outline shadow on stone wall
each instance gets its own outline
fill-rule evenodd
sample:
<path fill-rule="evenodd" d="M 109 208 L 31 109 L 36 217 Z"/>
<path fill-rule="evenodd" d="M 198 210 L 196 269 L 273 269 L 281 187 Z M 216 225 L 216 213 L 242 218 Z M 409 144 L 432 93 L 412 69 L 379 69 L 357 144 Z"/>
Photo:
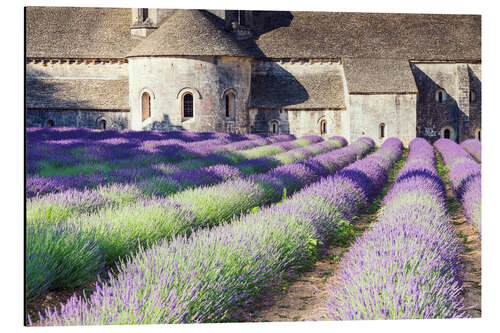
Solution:
<path fill-rule="evenodd" d="M 69 102 L 56 96 L 58 90 L 53 82 L 51 82 L 46 80 L 43 78 L 50 79 L 45 72 L 38 71 L 31 69 L 26 74 L 25 106 L 28 108 L 47 108 L 56 105 L 64 105 Z"/>
<path fill-rule="evenodd" d="M 474 91 L 476 95 L 476 99 L 473 101 L 471 101 L 469 116 L 470 122 L 469 127 L 471 132 L 470 135 L 475 138 L 475 134 L 476 129 L 481 129 L 482 127 L 481 121 L 482 103 L 482 82 L 481 80 L 472 69 L 470 66 L 467 66 L 468 74 L 470 80 L 469 83 L 469 89 Z"/>
<path fill-rule="evenodd" d="M 78 87 L 82 85 L 76 80 L 50 80 L 50 77 L 45 72 L 29 69 L 26 74 L 25 108 L 26 112 L 25 127 L 39 127 L 48 126 L 50 121 L 56 127 L 75 127 L 98 128 L 98 121 L 105 120 L 107 128 L 124 129 L 128 128 L 128 116 L 123 112 L 108 110 L 93 110 L 92 106 L 84 101 L 91 96 L 83 96 L 78 100 L 73 99 L 72 96 L 78 95 Z"/>
<path fill-rule="evenodd" d="M 60 94 L 56 85 L 39 77 L 47 77 L 46 73 L 31 70 L 27 75 L 27 108 L 37 108 L 37 111 L 27 111 L 26 126 L 46 126 L 49 119 L 54 118 L 55 125 L 69 126 L 86 125 L 81 127 L 97 128 L 97 119 L 101 118 L 113 123 L 112 127 L 121 128 L 128 128 L 128 121 L 113 117 L 112 112 L 101 113 L 97 112 L 93 113 L 95 119 L 91 119 L 90 112 L 81 111 L 55 112 L 47 112 L 55 106 L 59 108 L 78 109 L 89 107 L 85 103 L 59 98 Z M 309 99 L 309 94 L 299 81 L 290 73 L 277 64 L 270 62 L 265 74 L 253 76 L 250 100 L 255 101 L 255 105 L 260 108 L 266 108 L 277 109 L 292 105 L 300 104 Z M 255 25 L 260 28 L 255 32 L 256 38 L 263 34 L 281 27 L 289 27 L 293 19 L 292 13 L 287 11 L 255 11 Z M 265 55 L 253 39 L 240 39 L 234 34 L 229 35 L 240 48 L 247 50 L 256 59 L 266 59 Z M 174 125 L 166 114 L 161 121 L 156 121 L 144 128 L 150 130 L 186 130 L 182 125 Z M 225 21 L 219 17 L 205 10 L 199 11 L 217 27 L 223 31 L 225 26 Z M 263 131 L 268 132 L 266 120 L 268 116 L 264 115 L 263 123 L 256 124 L 257 132 Z M 281 123 L 280 131 L 287 134 L 289 130 L 287 123 Z M 78 116 L 79 122 L 75 122 Z"/>
<path fill-rule="evenodd" d="M 162 115 L 163 116 L 162 120 L 152 122 L 151 124 L 143 128 L 146 130 L 160 130 L 164 131 L 181 130 L 186 130 L 183 126 L 175 125 L 172 124 L 167 113 Z"/>
<path fill-rule="evenodd" d="M 445 103 L 438 103 L 435 99 L 435 94 L 438 89 L 442 88 L 431 78 L 424 72 L 416 66 L 411 63 L 411 69 L 413 73 L 418 90 L 417 101 L 417 137 L 422 137 L 428 140 L 432 143 L 440 138 L 440 131 L 445 126 L 450 126 L 454 128 L 457 143 L 464 128 L 459 128 L 460 122 L 468 122 L 468 117 L 460 108 L 457 101 L 451 95 L 447 94 Z"/>

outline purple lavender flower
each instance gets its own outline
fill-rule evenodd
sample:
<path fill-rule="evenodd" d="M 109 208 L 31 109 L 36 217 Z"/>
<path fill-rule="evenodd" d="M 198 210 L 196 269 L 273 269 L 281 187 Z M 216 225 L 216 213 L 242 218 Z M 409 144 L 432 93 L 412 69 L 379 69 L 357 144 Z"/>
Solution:
<path fill-rule="evenodd" d="M 265 208 L 231 223 L 196 231 L 189 237 L 179 237 L 159 243 L 146 250 L 141 250 L 121 263 L 116 276 L 110 275 L 109 283 L 98 283 L 97 289 L 87 301 L 75 296 L 59 311 L 47 310 L 41 321 L 43 325 L 108 324 L 207 322 L 220 321 L 226 319 L 234 306 L 244 304 L 248 300 L 257 296 L 281 274 L 304 264 L 311 254 L 309 244 L 311 239 L 324 239 L 334 226 L 333 220 L 337 221 L 337 202 L 343 202 L 344 198 L 335 196 L 331 186 L 340 183 L 329 176 L 324 180 L 296 194 L 282 205 Z M 319 158 L 321 166 L 310 160 L 268 174 L 267 180 L 286 181 L 281 176 L 286 173 L 290 174 L 296 182 L 305 184 L 319 178 L 313 176 L 313 168 L 337 170 L 364 155 L 374 146 L 373 141 L 362 139 L 349 146 L 327 153 L 339 156 L 340 160 L 331 165 L 327 164 L 331 159 Z M 238 200 L 237 205 L 241 208 L 242 199 L 234 193 L 236 188 L 246 188 L 241 194 L 254 193 L 259 197 L 263 191 L 253 177 L 246 180 L 230 181 L 207 190 L 197 190 L 202 196 L 185 195 L 171 198 L 181 204 L 192 203 L 193 210 L 199 200 L 201 208 L 225 201 L 213 201 L 216 196 L 229 200 Z M 398 158 L 395 145 L 387 145 L 378 150 L 373 156 L 393 156 L 394 160 Z M 353 200 L 357 200 L 357 194 L 350 191 L 345 191 Z M 351 214 L 355 214 L 360 207 L 356 204 Z M 371 180 L 376 184 L 380 183 L 375 178 Z M 311 197 L 310 193 L 323 195 Z"/>
<path fill-rule="evenodd" d="M 460 247 L 455 238 L 446 213 L 446 198 L 444 186 L 435 169 L 435 157 L 431 145 L 423 139 L 417 138 L 410 143 L 410 153 L 406 164 L 400 172 L 393 187 L 384 199 L 382 212 L 373 228 L 358 238 L 344 258 L 338 283 L 330 286 L 330 297 L 327 304 L 331 318 L 344 320 L 363 319 L 406 319 L 429 318 L 455 318 L 464 316 L 463 305 L 460 299 L 462 276 L 460 258 Z"/>
<path fill-rule="evenodd" d="M 475 139 L 470 139 L 463 141 L 460 145 L 479 162 L 481 162 L 481 143 L 479 140 Z"/>
<path fill-rule="evenodd" d="M 440 139 L 435 142 L 434 145 L 441 155 L 446 165 L 449 169 L 449 176 L 456 196 L 463 206 L 465 215 L 470 223 L 481 232 L 481 167 L 462 147 L 451 140 L 447 139 Z"/>

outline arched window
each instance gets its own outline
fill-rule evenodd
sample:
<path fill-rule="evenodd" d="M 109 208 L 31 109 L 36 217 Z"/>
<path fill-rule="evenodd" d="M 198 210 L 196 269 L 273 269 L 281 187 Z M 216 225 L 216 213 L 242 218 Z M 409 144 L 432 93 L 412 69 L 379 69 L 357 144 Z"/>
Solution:
<path fill-rule="evenodd" d="M 234 115 L 234 103 L 235 101 L 234 94 L 230 92 L 225 95 L 225 113 L 226 117 L 233 117 Z"/>
<path fill-rule="evenodd" d="M 148 92 L 144 92 L 142 95 L 142 121 L 144 121 L 149 118 L 151 117 L 151 112 L 150 99 L 151 101 L 150 95 Z"/>
<path fill-rule="evenodd" d="M 271 134 L 278 134 L 279 131 L 278 124 L 279 126 L 278 121 L 274 120 L 273 119 L 270 123 L 270 130 Z"/>
<path fill-rule="evenodd" d="M 382 122 L 379 126 L 379 136 L 380 138 L 384 138 L 385 136 L 385 124 L 383 123 Z"/>
<path fill-rule="evenodd" d="M 192 118 L 193 116 L 193 95 L 190 93 L 185 93 L 182 98 L 182 114 L 183 118 Z"/>
<path fill-rule="evenodd" d="M 323 119 L 322 121 L 321 119 L 320 126 L 320 133 L 322 134 L 326 134 L 327 132 L 327 121 Z"/>
<path fill-rule="evenodd" d="M 441 103 L 445 103 L 447 98 L 447 92 L 442 89 L 438 89 L 436 92 L 435 96 L 436 102 Z"/>
<path fill-rule="evenodd" d="M 476 93 L 472 88 L 469 93 L 469 102 L 472 103 L 476 102 L 477 98 L 477 94 Z"/>
<path fill-rule="evenodd" d="M 476 130 L 476 138 L 477 140 L 481 141 L 481 129 L 479 128 L 477 129 Z"/>
<path fill-rule="evenodd" d="M 50 119 L 48 119 L 46 125 L 47 123 L 47 127 L 54 127 L 55 125 L 55 124 L 54 120 Z"/>
<path fill-rule="evenodd" d="M 447 126 L 442 127 L 440 131 L 440 137 L 449 139 L 454 140 L 456 135 L 454 127 L 450 125 L 445 125 Z"/>
<path fill-rule="evenodd" d="M 106 120 L 104 119 L 100 119 L 98 122 L 98 128 L 101 130 L 105 130 L 107 125 Z"/>

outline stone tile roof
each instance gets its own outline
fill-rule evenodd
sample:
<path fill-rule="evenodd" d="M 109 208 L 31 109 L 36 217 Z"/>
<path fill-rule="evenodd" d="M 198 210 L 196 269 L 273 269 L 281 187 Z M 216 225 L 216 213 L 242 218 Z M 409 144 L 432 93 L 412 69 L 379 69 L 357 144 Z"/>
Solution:
<path fill-rule="evenodd" d="M 259 55 L 253 41 L 239 41 L 230 33 L 224 30 L 224 21 L 206 10 L 176 10 L 176 12 L 165 21 L 159 29 L 154 32 L 128 54 L 128 56 L 222 56 L 255 57 Z"/>
<path fill-rule="evenodd" d="M 131 9 L 122 8 L 50 7 L 26 7 L 26 57 L 83 58 L 123 58 L 129 50 L 140 42 L 130 37 Z"/>
<path fill-rule="evenodd" d="M 360 13 L 310 12 L 284 12 L 291 16 L 286 25 L 277 28 L 261 35 L 256 42 L 258 46 L 267 57 L 276 58 L 332 58 L 341 57 L 364 58 L 386 58 L 426 60 L 462 60 L 481 59 L 481 15 L 447 15 Z"/>
<path fill-rule="evenodd" d="M 111 110 L 124 109 L 129 110 L 128 89 L 129 91 L 128 79 L 116 80 L 88 79 L 58 79 L 30 78 L 25 81 L 27 86 L 26 93 L 26 106 L 29 108 L 88 109 Z"/>
<path fill-rule="evenodd" d="M 418 93 L 413 75 L 408 60 L 380 59 L 359 59 L 347 58 L 343 60 L 348 93 Z"/>
<path fill-rule="evenodd" d="M 427 60 L 481 60 L 481 15 L 388 14 L 376 13 L 296 12 L 260 12 L 260 25 L 257 41 L 238 41 L 229 33 L 225 31 L 223 20 L 205 10 L 178 10 L 156 31 L 143 41 L 130 37 L 131 10 L 126 8 L 40 7 L 26 7 L 26 49 L 28 57 L 72 57 L 76 58 L 123 57 L 130 52 L 130 56 L 147 55 L 219 55 L 279 58 L 381 58 Z"/>
<path fill-rule="evenodd" d="M 277 64 L 271 64 L 264 70 L 260 70 L 252 75 L 250 108 L 289 108 L 294 109 L 323 108 L 340 109 L 345 108 L 343 80 L 342 75 L 339 69 L 339 65 L 317 64 L 306 64 L 301 65 L 281 66 Z"/>

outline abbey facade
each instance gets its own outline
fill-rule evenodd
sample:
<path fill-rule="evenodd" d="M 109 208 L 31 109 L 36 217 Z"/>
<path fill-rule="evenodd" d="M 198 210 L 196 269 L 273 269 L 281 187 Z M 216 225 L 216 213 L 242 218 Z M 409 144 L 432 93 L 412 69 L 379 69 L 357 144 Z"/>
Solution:
<path fill-rule="evenodd" d="M 460 141 L 481 135 L 481 17 L 474 15 L 439 15 L 211 10 L 129 9 L 53 7 L 27 7 L 26 12 L 26 126 L 61 126 L 144 130 L 151 129 L 203 131 L 224 131 L 246 133 L 289 133 L 299 136 L 310 134 L 329 136 L 340 135 L 352 140 L 369 135 L 379 143 L 389 136 L 397 136 L 406 143 L 417 136 L 433 141 L 442 136 Z"/>

